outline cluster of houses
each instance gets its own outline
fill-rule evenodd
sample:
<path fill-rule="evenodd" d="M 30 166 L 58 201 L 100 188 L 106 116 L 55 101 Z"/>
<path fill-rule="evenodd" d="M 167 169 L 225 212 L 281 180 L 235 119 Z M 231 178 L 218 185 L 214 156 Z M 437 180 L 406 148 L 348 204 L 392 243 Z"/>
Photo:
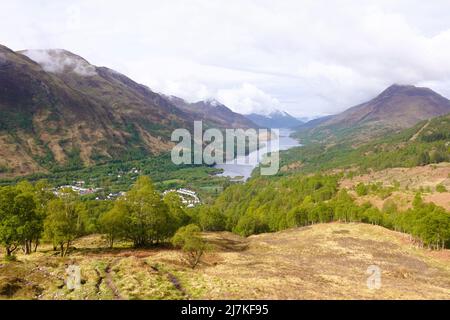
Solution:
<path fill-rule="evenodd" d="M 200 198 L 198 196 L 196 192 L 188 189 L 180 188 L 182 189 L 175 190 L 173 189 L 163 192 L 164 196 L 170 193 L 177 193 L 181 199 L 182 202 L 186 207 L 191 208 L 195 207 L 201 204 Z M 95 194 L 104 190 L 101 188 L 87 188 L 83 187 L 85 183 L 84 181 L 78 181 L 71 185 L 65 185 L 58 188 L 54 190 L 55 195 L 60 195 L 61 191 L 65 189 L 69 189 L 73 191 L 82 196 L 87 195 Z M 113 200 L 126 195 L 126 192 L 110 193 L 104 197 L 97 197 L 96 200 L 103 200 L 105 199 L 109 200 Z"/>
<path fill-rule="evenodd" d="M 59 196 L 62 190 L 67 189 L 69 189 L 81 196 L 95 194 L 104 190 L 101 188 L 84 188 L 77 185 L 63 185 L 65 186 L 61 186 L 53 191 L 55 195 Z M 125 195 L 126 193 L 122 191 L 120 192 L 114 193 L 110 193 L 104 197 L 96 197 L 96 200 L 113 200 Z"/>
<path fill-rule="evenodd" d="M 183 204 L 187 206 L 188 208 L 192 208 L 196 206 L 201 204 L 201 202 L 196 192 L 191 190 L 185 189 L 181 188 L 183 189 L 173 190 L 168 190 L 163 193 L 163 195 L 166 195 L 173 192 L 178 194 L 181 199 Z"/>
<path fill-rule="evenodd" d="M 104 190 L 101 188 L 85 188 L 75 185 L 64 185 L 66 186 L 62 186 L 55 190 L 54 191 L 55 195 L 59 195 L 61 191 L 62 190 L 66 189 L 70 189 L 78 194 L 83 196 L 84 195 L 94 194 L 98 192 Z"/>
<path fill-rule="evenodd" d="M 109 200 L 113 200 L 126 195 L 126 192 L 121 191 L 121 192 L 114 193 L 110 193 L 105 197 Z M 96 200 L 100 200 L 99 196 L 98 198 L 97 196 Z"/>

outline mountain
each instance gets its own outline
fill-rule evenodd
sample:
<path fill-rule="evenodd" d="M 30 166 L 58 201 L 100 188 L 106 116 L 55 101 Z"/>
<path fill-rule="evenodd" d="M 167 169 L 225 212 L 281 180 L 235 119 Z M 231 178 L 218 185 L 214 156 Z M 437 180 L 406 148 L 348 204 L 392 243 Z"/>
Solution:
<path fill-rule="evenodd" d="M 303 123 L 298 127 L 300 129 L 304 129 L 313 128 L 331 119 L 334 116 L 329 115 L 327 116 L 325 116 L 314 119 Z"/>
<path fill-rule="evenodd" d="M 316 117 L 310 118 L 312 117 L 299 117 L 295 118 L 297 119 L 302 123 L 306 123 L 315 119 L 319 118 L 320 117 Z"/>
<path fill-rule="evenodd" d="M 392 85 L 372 100 L 351 108 L 340 114 L 330 117 L 324 121 L 320 120 L 305 130 L 305 128 L 300 128 L 298 136 L 307 141 L 323 141 L 335 143 L 343 139 L 348 139 L 356 142 L 361 141 L 367 141 L 373 138 L 414 126 L 414 125 L 423 120 L 446 114 L 450 112 L 450 101 L 430 89 L 408 85 Z"/>
<path fill-rule="evenodd" d="M 189 111 L 180 109 L 169 99 L 111 69 L 92 65 L 83 58 L 65 50 L 32 50 L 16 52 L 0 45 L 0 177 L 10 177 L 57 169 L 92 165 L 101 162 L 134 159 L 159 154 L 170 150 L 174 144 L 170 141 L 171 132 L 177 128 L 191 128 L 197 116 Z M 215 124 L 216 117 L 211 113 L 211 120 L 206 113 L 205 120 Z M 237 122 L 226 124 L 226 119 L 221 119 L 221 125 L 231 127 Z"/>
<path fill-rule="evenodd" d="M 287 112 L 277 110 L 267 115 L 253 113 L 245 116 L 255 123 L 262 127 L 269 128 L 292 128 L 300 126 L 303 122 L 287 113 Z"/>
<path fill-rule="evenodd" d="M 180 98 L 172 96 L 166 97 L 178 108 L 191 115 L 197 120 L 202 120 L 208 122 L 210 127 L 217 127 L 222 129 L 231 128 L 240 128 L 245 129 L 258 127 L 259 126 L 242 115 L 234 112 L 223 104 L 214 99 L 205 101 L 201 101 L 194 103 L 190 103 Z"/>
<path fill-rule="evenodd" d="M 450 112 L 448 114 L 430 119 L 421 121 L 412 127 L 382 136 L 378 138 L 357 144 L 350 140 L 344 139 L 334 144 L 327 145 L 314 143 L 308 143 L 304 147 L 291 149 L 285 152 L 283 159 L 285 165 L 282 171 L 300 171 L 304 173 L 353 168 L 349 170 L 358 168 L 365 172 L 378 171 L 390 168 L 410 168 L 436 164 L 450 162 Z M 440 178 L 430 180 L 440 183 L 450 182 L 447 178 L 450 171 L 446 170 Z"/>

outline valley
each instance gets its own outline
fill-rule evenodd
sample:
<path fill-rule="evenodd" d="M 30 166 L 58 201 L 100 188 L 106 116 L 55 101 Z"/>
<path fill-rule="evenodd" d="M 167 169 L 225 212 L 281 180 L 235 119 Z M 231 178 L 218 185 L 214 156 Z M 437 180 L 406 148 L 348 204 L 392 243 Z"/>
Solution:
<path fill-rule="evenodd" d="M 223 164 L 217 165 L 214 167 L 223 171 L 218 175 L 222 177 L 228 177 L 235 181 L 239 181 L 244 182 L 250 178 L 257 167 L 264 162 L 264 158 L 267 154 L 271 154 L 273 152 L 279 152 L 288 150 L 300 146 L 298 141 L 290 136 L 293 132 L 292 130 L 283 128 L 279 130 L 279 136 L 271 140 L 270 145 L 265 144 L 259 149 L 252 152 L 245 156 L 241 156 L 232 160 L 227 161 Z"/>
<path fill-rule="evenodd" d="M 225 186 L 230 183 L 228 178 L 218 176 L 222 171 L 209 166 L 197 165 L 191 165 L 177 166 L 173 164 L 170 158 L 170 154 L 162 154 L 162 155 L 139 160 L 127 161 L 116 161 L 105 164 L 76 169 L 61 169 L 57 171 L 7 179 L 0 179 L 0 186 L 14 185 L 23 180 L 34 182 L 41 180 L 46 180 L 51 186 L 58 187 L 68 185 L 74 185 L 82 181 L 82 187 L 90 189 L 99 189 L 98 192 L 84 196 L 83 199 L 88 200 L 93 200 L 97 198 L 106 199 L 110 193 L 115 194 L 128 191 L 135 182 L 138 177 L 142 175 L 150 175 L 154 181 L 158 190 L 162 192 L 169 189 L 190 188 L 196 190 L 204 201 L 208 202 L 224 189 Z"/>
<path fill-rule="evenodd" d="M 163 154 L 169 152 L 175 145 L 171 140 L 171 135 L 174 130 L 180 128 L 193 129 L 194 120 L 203 120 L 206 127 L 229 128 L 257 128 L 258 126 L 243 116 L 233 112 L 224 105 L 217 105 L 199 101 L 200 109 L 210 107 L 209 111 L 200 112 L 195 106 L 175 97 L 170 97 L 154 92 L 149 88 L 134 81 L 119 72 L 103 67 L 94 66 L 80 56 L 65 50 L 26 50 L 15 52 L 4 46 L 0 46 L 0 82 L 3 88 L 0 92 L 0 111 L 2 115 L 0 122 L 0 178 L 8 178 L 58 170 L 76 169 L 114 161 L 125 161 L 138 160 Z"/>
<path fill-rule="evenodd" d="M 450 101 L 431 89 L 409 85 L 392 85 L 370 100 L 337 114 L 304 123 L 285 111 L 241 115 L 214 98 L 195 102 L 156 92 L 111 69 L 93 65 L 83 58 L 66 50 L 24 50 L 16 52 L 0 46 L 0 264 L 0 299 L 81 300 L 279 299 L 450 299 Z M 170 153 L 175 144 L 171 139 L 172 131 L 181 127 L 191 132 L 195 121 L 203 121 L 203 129 L 258 129 L 283 127 L 276 150 L 262 147 L 259 151 L 243 146 L 251 161 L 244 169 L 235 165 L 173 164 Z M 272 176 L 263 176 L 258 169 L 265 166 L 256 155 L 277 152 L 280 157 L 280 171 Z M 70 288 L 68 268 L 80 272 L 77 288 Z M 368 285 L 373 269 L 381 272 L 375 289 Z"/>

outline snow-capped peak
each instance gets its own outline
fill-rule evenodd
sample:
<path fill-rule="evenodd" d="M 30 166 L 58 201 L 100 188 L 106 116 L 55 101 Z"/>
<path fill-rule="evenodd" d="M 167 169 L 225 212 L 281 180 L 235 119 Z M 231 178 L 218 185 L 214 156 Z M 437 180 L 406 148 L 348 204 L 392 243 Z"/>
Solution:
<path fill-rule="evenodd" d="M 211 99 L 209 99 L 206 101 L 210 106 L 217 107 L 222 105 L 222 103 L 221 103 L 217 100 L 213 98 Z"/>
<path fill-rule="evenodd" d="M 287 112 L 279 110 L 275 110 L 271 112 L 267 117 L 271 118 L 284 117 L 290 117 L 290 116 Z"/>

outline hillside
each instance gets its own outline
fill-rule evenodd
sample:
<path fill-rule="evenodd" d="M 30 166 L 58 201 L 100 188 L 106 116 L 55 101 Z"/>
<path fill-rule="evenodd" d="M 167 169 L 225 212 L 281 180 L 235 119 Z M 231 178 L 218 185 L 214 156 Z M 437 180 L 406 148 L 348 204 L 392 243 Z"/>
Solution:
<path fill-rule="evenodd" d="M 422 195 L 425 202 L 432 202 L 450 212 L 450 163 L 445 162 L 434 165 L 421 166 L 409 168 L 391 168 L 378 171 L 372 171 L 358 175 L 354 174 L 349 175 L 340 182 L 340 187 L 353 191 L 352 195 L 357 198 L 357 201 L 361 204 L 368 202 L 381 210 L 390 203 L 394 203 L 402 211 L 412 208 L 415 195 L 417 191 L 422 191 Z M 366 188 L 360 189 L 362 185 L 368 186 Z M 355 190 L 360 190 L 360 196 Z"/>
<path fill-rule="evenodd" d="M 299 126 L 303 124 L 303 122 L 297 119 L 286 112 L 282 111 L 275 111 L 267 115 L 253 113 L 245 116 L 249 119 L 260 126 L 266 128 L 273 128 L 277 129 L 286 128 L 294 128 Z"/>
<path fill-rule="evenodd" d="M 19 262 L 0 263 L 0 298 L 23 299 L 133 299 L 442 299 L 448 299 L 450 287 L 449 251 L 432 252 L 413 246 L 406 235 L 371 225 L 334 223 L 317 225 L 271 234 L 263 234 L 246 239 L 229 233 L 207 233 L 206 237 L 214 249 L 208 253 L 199 268 L 192 270 L 180 261 L 182 252 L 166 249 L 132 250 L 122 248 L 111 250 L 100 248 L 106 245 L 97 235 L 81 239 L 74 244 L 77 249 L 71 255 L 71 262 L 80 265 L 83 283 L 82 290 L 70 291 L 64 288 L 66 261 L 54 256 L 48 247 L 31 256 L 18 256 Z M 367 286 L 367 270 L 372 264 L 381 268 L 381 289 L 371 291 Z"/>
<path fill-rule="evenodd" d="M 318 144 L 309 144 L 304 147 L 292 149 L 283 153 L 282 160 L 282 172 L 300 171 L 305 172 L 313 172 L 317 170 L 330 170 L 338 168 L 352 168 L 380 170 L 388 168 L 401 167 L 413 167 L 450 161 L 450 114 L 449 114 L 421 122 L 411 128 L 403 130 L 395 134 L 386 134 L 385 137 L 376 139 L 372 142 L 364 143 L 355 146 L 352 140 L 345 140 L 334 145 Z"/>
<path fill-rule="evenodd" d="M 161 154 L 170 150 L 174 144 L 169 139 L 173 130 L 179 128 L 192 128 L 194 120 L 205 120 L 205 127 L 236 128 L 248 128 L 257 126 L 244 117 L 233 112 L 224 106 L 205 102 L 194 104 L 190 107 L 177 107 L 179 98 L 170 99 L 154 92 L 148 88 L 111 69 L 94 66 L 81 57 L 64 50 L 30 50 L 15 52 L 0 45 L 0 113 L 0 178 L 9 178 L 43 172 L 82 167 L 110 161 L 137 159 Z"/>
<path fill-rule="evenodd" d="M 342 139 L 351 140 L 358 143 L 368 141 L 373 138 L 379 137 L 389 133 L 393 133 L 414 126 L 420 121 L 446 114 L 450 112 L 450 101 L 430 89 L 412 86 L 392 85 L 375 98 L 367 102 L 351 108 L 340 114 L 331 117 L 323 121 L 319 121 L 316 125 L 303 128 L 300 128 L 298 136 L 306 142 L 324 142 L 331 144 L 340 142 Z"/>
<path fill-rule="evenodd" d="M 245 129 L 258 127 L 259 126 L 242 115 L 234 112 L 223 104 L 215 100 L 200 101 L 195 103 L 190 103 L 180 98 L 169 95 L 168 99 L 176 106 L 180 109 L 189 114 L 198 121 L 203 120 L 201 121 L 207 122 L 206 125 L 212 127 L 216 127 L 221 129 L 234 128 L 240 128 Z"/>
<path fill-rule="evenodd" d="M 316 127 L 321 124 L 325 122 L 333 117 L 332 115 L 327 115 L 329 116 L 325 116 L 314 119 L 306 122 L 300 125 L 297 129 L 298 131 L 302 131 Z"/>
<path fill-rule="evenodd" d="M 2 114 L 0 121 L 0 144 L 2 176 L 24 175 L 61 166 L 67 167 L 93 164 L 100 161 L 135 158 L 164 152 L 170 148 L 170 133 L 175 128 L 188 125 L 189 116 L 149 89 L 110 69 L 95 67 L 80 57 L 63 50 L 14 52 L 4 47 L 0 47 L 1 60 L 0 65 L 0 110 Z"/>

